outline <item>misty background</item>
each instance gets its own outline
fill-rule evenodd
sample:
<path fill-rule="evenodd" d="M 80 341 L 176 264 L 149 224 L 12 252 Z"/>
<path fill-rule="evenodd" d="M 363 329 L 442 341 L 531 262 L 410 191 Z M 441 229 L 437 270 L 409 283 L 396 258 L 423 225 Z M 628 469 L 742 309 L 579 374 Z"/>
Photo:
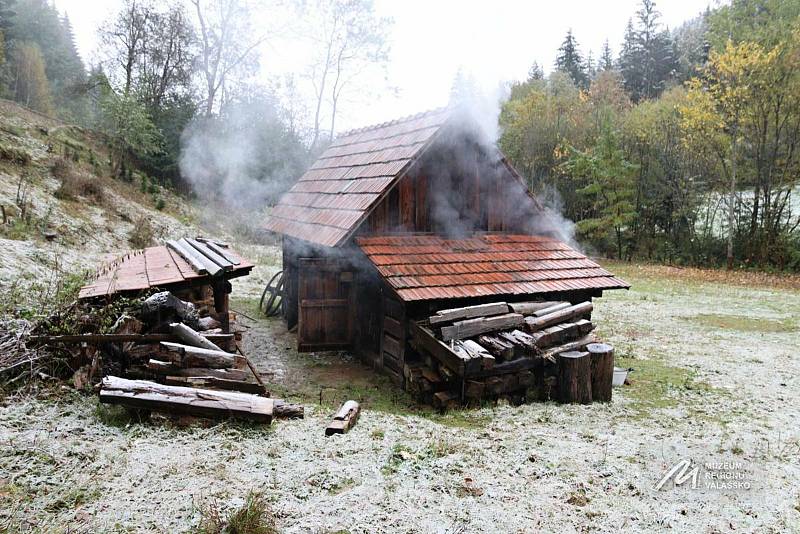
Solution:
<path fill-rule="evenodd" d="M 491 145 L 495 141 L 522 175 L 528 187 L 578 242 L 601 255 L 700 265 L 734 264 L 800 269 L 797 143 L 800 139 L 800 0 L 736 0 L 706 4 L 686 1 L 627 0 L 608 4 L 570 0 L 557 4 L 501 2 L 391 2 L 383 0 L 173 0 L 115 0 L 99 4 L 67 0 L 0 0 L 0 94 L 36 110 L 104 133 L 112 150 L 111 173 L 120 180 L 141 180 L 143 192 L 156 183 L 198 198 L 200 205 L 234 209 L 256 227 L 258 220 L 339 132 L 445 105 L 465 103 Z"/>

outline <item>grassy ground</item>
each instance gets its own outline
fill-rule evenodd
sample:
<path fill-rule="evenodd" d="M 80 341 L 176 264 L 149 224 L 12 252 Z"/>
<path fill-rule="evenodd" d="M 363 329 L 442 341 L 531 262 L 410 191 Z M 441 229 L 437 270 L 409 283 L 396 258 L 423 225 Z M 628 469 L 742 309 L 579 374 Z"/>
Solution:
<path fill-rule="evenodd" d="M 273 372 L 271 386 L 276 393 L 306 404 L 305 420 L 277 422 L 270 428 L 228 423 L 182 427 L 163 419 L 140 423 L 121 411 L 98 406 L 95 399 L 54 387 L 42 395 L 5 398 L 0 409 L 0 531 L 185 532 L 200 525 L 200 511 L 214 503 L 223 511 L 243 506 L 251 491 L 263 492 L 281 532 L 493 532 L 584 531 L 799 532 L 800 421 L 800 294 L 794 280 L 612 263 L 608 267 L 632 284 L 632 290 L 609 293 L 595 303 L 600 335 L 616 347 L 618 365 L 633 368 L 629 386 L 617 389 L 610 405 L 570 406 L 542 403 L 515 407 L 504 405 L 440 415 L 414 405 L 402 391 L 343 353 L 299 355 L 294 350 L 294 339 L 278 320 L 246 320 L 248 349 L 261 369 Z M 688 457 L 696 462 L 725 461 L 745 463 L 753 472 L 753 490 L 705 490 L 668 486 L 656 491 L 655 483 L 674 462 Z M 358 424 L 348 435 L 325 438 L 322 431 L 335 405 L 347 397 L 361 400 L 364 410 Z M 256 319 L 257 285 L 238 285 L 232 307 Z M 264 280 L 278 265 L 272 260 L 255 276 Z M 274 257 L 274 249 L 264 248 L 259 254 Z"/>

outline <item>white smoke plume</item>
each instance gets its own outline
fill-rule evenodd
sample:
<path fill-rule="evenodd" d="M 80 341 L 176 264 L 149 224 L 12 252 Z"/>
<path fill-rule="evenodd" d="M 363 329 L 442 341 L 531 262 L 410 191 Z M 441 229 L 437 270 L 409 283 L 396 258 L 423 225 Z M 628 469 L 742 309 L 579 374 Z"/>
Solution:
<path fill-rule="evenodd" d="M 202 202 L 238 209 L 259 212 L 272 203 L 299 177 L 307 163 L 307 151 L 299 136 L 281 115 L 281 111 L 274 98 L 264 97 L 252 101 L 235 103 L 225 108 L 219 117 L 197 118 L 182 132 L 179 164 L 181 174 Z"/>

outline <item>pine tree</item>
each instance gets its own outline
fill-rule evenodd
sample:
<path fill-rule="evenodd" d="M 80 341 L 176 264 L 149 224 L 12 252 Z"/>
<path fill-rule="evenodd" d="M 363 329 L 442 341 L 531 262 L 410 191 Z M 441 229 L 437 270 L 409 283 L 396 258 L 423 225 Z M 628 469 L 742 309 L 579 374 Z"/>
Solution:
<path fill-rule="evenodd" d="M 591 49 L 587 54 L 584 66 L 584 71 L 590 81 L 594 79 L 597 73 L 597 69 Z"/>
<path fill-rule="evenodd" d="M 83 63 L 77 51 L 71 25 L 66 17 L 60 15 L 54 6 L 47 0 L 16 0 L 14 25 L 8 36 L 13 43 L 28 41 L 37 44 L 44 61 L 47 77 L 51 86 L 53 96 L 59 110 L 71 109 L 78 103 L 75 92 L 75 87 L 84 83 L 86 75 Z"/>
<path fill-rule="evenodd" d="M 614 69 L 613 58 L 608 39 L 606 39 L 603 46 L 603 50 L 598 64 L 598 71 L 609 71 Z"/>
<path fill-rule="evenodd" d="M 662 28 L 659 21 L 660 15 L 653 0 L 643 0 L 636 14 L 636 27 L 629 19 L 619 61 L 626 89 L 634 102 L 657 97 L 663 91 L 668 80 L 674 77 L 677 67 L 674 46 L 668 30 Z"/>
<path fill-rule="evenodd" d="M 570 77 L 577 86 L 584 89 L 588 87 L 589 80 L 585 68 L 584 62 L 579 51 L 577 42 L 573 34 L 571 28 L 567 34 L 558 51 L 555 64 L 557 70 L 561 71 L 569 75 Z"/>
<path fill-rule="evenodd" d="M 541 80 L 544 79 L 544 71 L 542 67 L 539 63 L 535 61 L 531 66 L 528 71 L 528 76 L 527 81 Z"/>

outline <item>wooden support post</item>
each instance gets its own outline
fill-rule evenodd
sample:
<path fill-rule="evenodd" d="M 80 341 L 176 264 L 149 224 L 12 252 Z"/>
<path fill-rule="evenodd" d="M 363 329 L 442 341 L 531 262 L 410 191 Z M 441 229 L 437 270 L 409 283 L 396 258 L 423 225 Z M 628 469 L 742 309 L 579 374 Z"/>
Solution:
<path fill-rule="evenodd" d="M 230 282 L 226 280 L 219 280 L 214 282 L 212 287 L 214 298 L 214 308 L 217 313 L 217 317 L 221 324 L 222 331 L 225 333 L 230 333 L 229 302 L 229 297 L 228 296 L 231 290 Z"/>
<path fill-rule="evenodd" d="M 608 402 L 612 401 L 612 387 L 614 364 L 614 354 L 612 345 L 600 343 L 591 343 L 586 348 L 590 355 L 591 363 L 591 392 L 593 401 Z"/>
<path fill-rule="evenodd" d="M 591 360 L 588 352 L 569 351 L 560 353 L 557 357 L 558 365 L 558 376 L 559 400 L 563 403 L 576 403 L 587 404 L 592 402 L 591 373 Z"/>

